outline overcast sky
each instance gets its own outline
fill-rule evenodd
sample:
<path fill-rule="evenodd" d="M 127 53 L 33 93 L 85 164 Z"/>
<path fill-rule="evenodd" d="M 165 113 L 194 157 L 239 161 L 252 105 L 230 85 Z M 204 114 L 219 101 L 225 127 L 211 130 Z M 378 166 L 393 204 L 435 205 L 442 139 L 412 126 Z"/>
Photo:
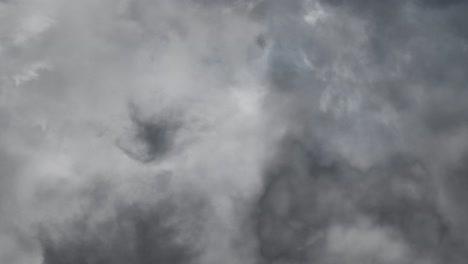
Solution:
<path fill-rule="evenodd" d="M 468 145 L 468 4 L 461 0 L 151 0 L 0 0 L 0 264 L 152 264 L 156 263 L 247 264 L 342 264 L 463 264 L 468 262 Z"/>

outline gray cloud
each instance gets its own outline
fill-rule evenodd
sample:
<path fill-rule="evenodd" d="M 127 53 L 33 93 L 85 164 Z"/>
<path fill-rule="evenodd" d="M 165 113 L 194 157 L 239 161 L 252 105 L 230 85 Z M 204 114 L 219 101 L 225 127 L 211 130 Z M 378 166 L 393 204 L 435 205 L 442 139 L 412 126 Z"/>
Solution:
<path fill-rule="evenodd" d="M 271 108 L 275 111 L 280 107 L 279 123 L 289 129 L 285 141 L 304 146 L 305 151 L 298 151 L 288 143 L 278 147 L 280 155 L 272 160 L 272 169 L 267 169 L 265 194 L 260 201 L 259 240 L 266 260 L 290 263 L 332 263 L 336 262 L 357 263 L 372 261 L 379 263 L 461 263 L 465 258 L 466 244 L 459 218 L 462 207 L 451 207 L 451 203 L 464 198 L 452 198 L 459 192 L 445 183 L 464 176 L 449 176 L 451 168 L 463 160 L 466 138 L 461 131 L 466 131 L 466 98 L 463 87 L 465 77 L 459 74 L 466 63 L 466 39 L 463 34 L 463 22 L 458 13 L 467 12 L 462 2 L 410 1 L 388 1 L 384 3 L 369 1 L 311 1 L 295 12 L 295 19 L 290 19 L 287 10 L 279 19 L 284 19 L 284 23 L 272 24 L 273 40 L 270 68 L 272 84 L 281 91 L 271 95 Z M 373 249 L 358 243 L 368 235 L 360 234 L 362 218 L 371 223 L 369 234 Z M 332 175 L 323 182 L 317 180 L 323 173 L 313 167 L 334 168 Z M 393 252 L 396 246 L 394 257 L 385 257 L 381 251 Z M 302 20 L 309 4 L 310 8 L 309 20 Z M 318 248 L 324 247 L 333 251 L 328 255 Z M 326 160 L 328 165 L 317 165 L 317 160 Z M 309 152 L 319 152 L 318 157 L 310 156 Z M 311 228 L 320 222 L 320 228 Z"/>
<path fill-rule="evenodd" d="M 466 172 L 468 97 L 465 90 L 468 43 L 467 5 L 462 1 L 272 0 L 226 1 L 110 0 L 70 2 L 58 0 L 28 1 L 0 2 L 0 145 L 0 262 L 10 263 L 289 263 L 454 263 L 467 262 L 465 176 Z"/>

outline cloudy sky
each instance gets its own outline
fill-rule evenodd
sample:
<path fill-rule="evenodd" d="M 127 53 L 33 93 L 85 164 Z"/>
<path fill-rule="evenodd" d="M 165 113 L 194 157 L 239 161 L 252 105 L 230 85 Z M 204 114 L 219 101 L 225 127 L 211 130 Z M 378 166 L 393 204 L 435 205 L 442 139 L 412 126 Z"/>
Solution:
<path fill-rule="evenodd" d="M 468 96 L 468 2 L 461 0 L 180 0 L 4 0 L 0 2 L 0 264 L 223 264 L 468 264 Z"/>

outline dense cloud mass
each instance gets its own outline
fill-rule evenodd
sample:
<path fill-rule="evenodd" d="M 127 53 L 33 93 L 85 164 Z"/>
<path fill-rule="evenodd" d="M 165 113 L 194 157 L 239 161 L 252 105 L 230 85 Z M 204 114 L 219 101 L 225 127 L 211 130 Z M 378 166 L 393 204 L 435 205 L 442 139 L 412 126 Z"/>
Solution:
<path fill-rule="evenodd" d="M 468 2 L 460 0 L 288 0 L 40 0 L 0 1 L 0 264 L 153 264 L 157 263 L 250 264 L 463 264 L 468 262 L 468 93 L 468 80 Z"/>

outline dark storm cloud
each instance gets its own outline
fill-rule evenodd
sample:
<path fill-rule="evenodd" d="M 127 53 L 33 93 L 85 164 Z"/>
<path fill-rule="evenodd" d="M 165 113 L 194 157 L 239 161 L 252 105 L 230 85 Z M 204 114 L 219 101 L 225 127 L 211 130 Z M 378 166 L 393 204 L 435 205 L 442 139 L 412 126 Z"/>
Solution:
<path fill-rule="evenodd" d="M 463 156 L 468 138 L 462 134 L 466 129 L 468 113 L 468 98 L 465 87 L 468 80 L 463 72 L 467 65 L 466 16 L 467 6 L 460 1 L 331 1 L 321 1 L 317 9 L 323 8 L 328 16 L 308 27 L 302 19 L 286 19 L 291 9 L 286 8 L 275 20 L 285 19 L 285 23 L 271 23 L 270 36 L 272 40 L 269 69 L 272 85 L 281 91 L 277 97 L 273 94 L 274 102 L 291 101 L 280 112 L 289 112 L 286 116 L 290 131 L 285 137 L 285 142 L 300 142 L 308 151 L 296 151 L 287 144 L 278 146 L 278 154 L 265 170 L 265 190 L 259 201 L 258 230 L 260 253 L 271 262 L 275 259 L 297 263 L 339 261 L 341 253 L 348 263 L 359 263 L 369 258 L 384 263 L 411 263 L 422 261 L 433 263 L 462 263 L 466 258 L 467 245 L 463 234 L 464 206 L 449 210 L 447 203 L 463 203 L 467 200 L 455 194 L 461 192 L 453 187 L 453 181 L 462 186 L 463 173 L 452 173 L 452 168 L 464 163 Z M 382 243 L 390 255 L 375 253 L 367 241 L 371 236 L 375 245 Z M 333 168 L 324 183 L 316 180 L 326 167 Z M 316 165 L 317 156 L 310 156 L 311 151 L 320 152 L 318 160 L 330 160 L 332 165 Z M 319 108 L 324 98 L 335 103 L 330 111 Z M 318 250 L 334 252 L 335 257 L 311 253 Z M 343 242 L 355 232 L 357 236 L 354 245 Z M 360 227 L 361 217 L 372 224 L 364 228 Z M 298 18 L 304 15 L 303 10 L 292 11 Z M 459 148 L 452 148 L 451 141 L 460 142 Z M 305 58 L 310 61 L 309 67 L 303 67 Z M 331 90 L 331 97 L 320 96 Z M 311 228 L 319 222 L 320 228 Z M 343 112 L 337 110 L 342 104 Z"/>
<path fill-rule="evenodd" d="M 58 0 L 22 1 L 18 4 L 1 3 L 0 11 L 0 57 L 2 93 L 8 127 L 1 133 L 0 222 L 0 261 L 41 264 L 110 263 L 203 263 L 209 264 L 298 263 L 461 264 L 468 260 L 466 173 L 468 98 L 466 67 L 468 62 L 468 5 L 462 1 L 414 0 L 410 1 L 332 0 L 159 1 L 139 0 L 66 2 Z"/>
<path fill-rule="evenodd" d="M 192 244 L 197 239 L 196 234 L 192 237 L 186 234 L 180 234 L 183 223 L 176 224 L 175 220 L 178 205 L 167 202 L 162 202 L 156 205 L 120 205 L 115 208 L 115 213 L 108 219 L 97 221 L 91 219 L 93 213 L 73 220 L 63 228 L 59 225 L 48 227 L 50 232 L 44 231 L 40 238 L 43 249 L 44 264 L 110 263 L 136 263 L 140 264 L 161 263 L 172 263 L 176 264 L 191 263 L 197 253 L 196 247 Z M 195 200 L 190 206 L 190 212 L 185 214 L 190 218 L 200 217 L 201 207 Z M 192 225 L 188 231 L 194 232 L 202 226 Z M 54 234 L 58 230 L 60 238 L 54 238 Z"/>
<path fill-rule="evenodd" d="M 176 119 L 178 117 L 167 117 L 170 119 L 154 120 L 143 120 L 139 111 L 134 104 L 130 104 L 130 117 L 133 123 L 132 134 L 130 139 L 125 140 L 120 140 L 117 145 L 132 158 L 145 163 L 157 160 L 159 158 L 163 157 L 169 153 L 174 146 L 174 138 L 179 125 L 177 120 L 171 120 L 170 118 Z"/>

